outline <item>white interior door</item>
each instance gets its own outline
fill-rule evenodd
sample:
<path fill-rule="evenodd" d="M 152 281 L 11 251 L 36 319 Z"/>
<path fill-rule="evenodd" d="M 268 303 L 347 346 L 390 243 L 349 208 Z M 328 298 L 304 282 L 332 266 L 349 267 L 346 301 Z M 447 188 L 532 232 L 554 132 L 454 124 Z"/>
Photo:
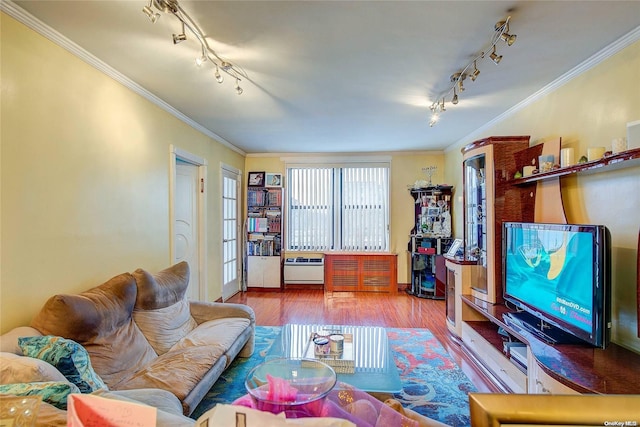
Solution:
<path fill-rule="evenodd" d="M 198 238 L 198 205 L 197 201 L 198 191 L 198 166 L 178 160 L 176 162 L 176 174 L 174 200 L 174 263 L 188 261 L 190 268 L 190 276 L 188 292 L 188 298 L 192 300 L 200 300 L 199 285 L 200 280 L 199 275 L 200 270 L 198 249 L 199 245 Z"/>
<path fill-rule="evenodd" d="M 170 253 L 172 263 L 187 261 L 190 267 L 190 277 L 187 297 L 192 300 L 201 301 L 207 301 L 207 291 L 206 284 L 207 270 L 206 260 L 207 256 L 206 235 L 206 185 L 207 167 L 205 159 L 171 145 L 170 150 Z"/>
<path fill-rule="evenodd" d="M 223 242 L 222 253 L 223 257 L 222 280 L 223 285 L 222 294 L 223 301 L 229 298 L 241 290 L 241 270 L 240 253 L 241 247 L 239 238 L 240 234 L 239 226 L 240 222 L 238 216 L 240 210 L 239 207 L 240 171 L 230 167 L 222 165 L 222 170 L 222 230 Z"/>

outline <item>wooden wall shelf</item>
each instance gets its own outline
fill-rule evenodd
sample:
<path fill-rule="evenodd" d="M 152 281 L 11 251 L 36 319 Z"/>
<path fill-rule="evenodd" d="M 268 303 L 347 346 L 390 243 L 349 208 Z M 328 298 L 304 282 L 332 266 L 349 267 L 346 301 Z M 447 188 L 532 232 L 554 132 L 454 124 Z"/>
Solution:
<path fill-rule="evenodd" d="M 602 159 L 574 165 L 567 167 L 556 169 L 549 172 L 540 173 L 525 177 L 511 180 L 511 184 L 519 186 L 527 185 L 539 181 L 552 178 L 564 176 L 577 173 L 587 174 L 608 171 L 640 165 L 640 148 L 636 148 L 609 156 L 603 157 Z"/>

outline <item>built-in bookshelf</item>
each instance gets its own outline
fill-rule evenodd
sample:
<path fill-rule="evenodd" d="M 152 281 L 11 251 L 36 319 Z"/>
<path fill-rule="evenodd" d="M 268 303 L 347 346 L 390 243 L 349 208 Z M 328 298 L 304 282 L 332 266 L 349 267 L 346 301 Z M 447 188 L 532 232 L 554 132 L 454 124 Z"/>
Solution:
<path fill-rule="evenodd" d="M 247 259 L 247 287 L 280 288 L 282 239 L 281 235 L 282 229 L 282 188 L 278 187 L 271 188 L 265 187 L 249 187 L 247 191 L 246 253 Z"/>

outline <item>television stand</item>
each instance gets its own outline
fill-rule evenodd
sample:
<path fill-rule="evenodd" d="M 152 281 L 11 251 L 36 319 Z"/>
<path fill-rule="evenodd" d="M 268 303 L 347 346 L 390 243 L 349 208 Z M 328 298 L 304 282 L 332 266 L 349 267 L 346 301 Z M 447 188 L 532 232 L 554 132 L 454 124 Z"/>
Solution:
<path fill-rule="evenodd" d="M 640 377 L 640 354 L 624 348 L 612 342 L 604 349 L 592 346 L 584 342 L 567 345 L 560 343 L 558 337 L 551 337 L 559 342 L 555 345 L 550 345 L 527 328 L 526 314 L 518 313 L 513 316 L 514 312 L 503 304 L 491 304 L 466 293 L 458 296 L 462 304 L 461 332 L 462 348 L 470 357 L 473 364 L 490 380 L 496 391 L 508 393 L 540 393 L 563 394 L 581 393 L 596 394 L 640 394 L 640 383 L 628 379 Z M 525 370 L 520 362 L 517 366 L 510 349 L 518 342 L 527 345 L 527 361 Z M 534 330 L 539 322 L 538 318 L 532 323 Z"/>
<path fill-rule="evenodd" d="M 503 314 L 503 319 L 506 325 L 518 329 L 523 329 L 545 342 L 552 345 L 561 344 L 586 344 L 584 341 L 548 323 L 525 311 L 509 312 Z"/>

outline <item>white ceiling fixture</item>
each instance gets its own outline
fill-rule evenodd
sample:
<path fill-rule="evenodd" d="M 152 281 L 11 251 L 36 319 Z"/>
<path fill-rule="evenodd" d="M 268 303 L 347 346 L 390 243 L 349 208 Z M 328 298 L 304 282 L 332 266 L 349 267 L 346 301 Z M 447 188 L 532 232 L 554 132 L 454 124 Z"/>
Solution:
<path fill-rule="evenodd" d="M 463 83 L 468 76 L 474 82 L 480 73 L 477 67 L 477 62 L 486 57 L 485 49 L 476 55 L 459 71 L 450 76 L 450 81 L 452 85 L 440 93 L 435 97 L 435 101 L 431 104 L 430 109 L 432 114 L 429 124 L 431 128 L 440 120 L 440 113 L 445 111 L 445 98 L 453 94 L 451 101 L 452 105 L 457 105 L 459 101 L 458 93 L 465 91 Z M 503 55 L 498 55 L 496 51 L 496 44 L 503 40 L 507 46 L 513 45 L 516 40 L 517 36 L 510 33 L 509 24 L 510 16 L 494 25 L 494 32 L 490 41 L 489 47 L 492 51 L 489 57 L 497 66 L 501 60 Z M 470 70 L 473 65 L 473 71 Z"/>
<path fill-rule="evenodd" d="M 240 67 L 220 57 L 219 55 L 209 44 L 204 33 L 195 21 L 180 5 L 177 0 L 149 0 L 149 3 L 142 8 L 142 12 L 148 17 L 151 23 L 155 24 L 161 17 L 160 13 L 154 11 L 154 9 L 164 13 L 172 15 L 180 21 L 182 30 L 180 33 L 173 33 L 172 38 L 174 44 L 178 44 L 188 39 L 185 30 L 186 27 L 201 45 L 201 51 L 195 59 L 196 66 L 200 67 L 204 66 L 208 62 L 212 63 L 215 68 L 214 77 L 218 83 L 222 83 L 224 79 L 220 72 L 220 70 L 235 79 L 235 90 L 238 95 L 242 94 L 243 90 L 240 86 L 240 82 L 243 78 L 248 79 L 246 72 Z"/>

